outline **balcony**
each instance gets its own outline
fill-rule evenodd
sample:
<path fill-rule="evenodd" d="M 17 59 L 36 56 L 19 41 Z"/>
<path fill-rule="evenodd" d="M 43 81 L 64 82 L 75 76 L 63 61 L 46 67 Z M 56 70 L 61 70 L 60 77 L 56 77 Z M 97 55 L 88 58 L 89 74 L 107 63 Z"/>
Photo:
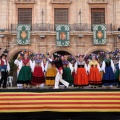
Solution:
<path fill-rule="evenodd" d="M 69 4 L 73 2 L 70 0 L 51 0 L 51 3 L 54 4 L 62 4 L 60 3 L 65 4 Z"/>
<path fill-rule="evenodd" d="M 93 3 L 97 4 L 95 3 L 103 4 L 107 4 L 108 2 L 108 0 L 88 0 L 89 5 L 90 4 L 95 4 Z"/>
<path fill-rule="evenodd" d="M 35 0 L 14 0 L 14 3 L 17 4 L 24 4 L 22 3 L 31 4 L 31 3 L 34 4 L 35 2 Z"/>
<path fill-rule="evenodd" d="M 31 27 L 31 31 L 55 31 L 55 25 L 53 24 L 45 23 L 41 24 L 43 23 L 35 23 L 37 24 L 32 24 Z M 92 25 L 91 24 L 83 23 L 81 24 L 77 23 L 73 23 L 75 24 L 70 24 L 70 31 L 92 31 Z M 13 31 L 17 31 L 17 24 L 11 24 L 11 27 L 10 31 L 12 32 Z M 107 31 L 112 31 L 112 24 L 108 24 L 106 25 Z"/>

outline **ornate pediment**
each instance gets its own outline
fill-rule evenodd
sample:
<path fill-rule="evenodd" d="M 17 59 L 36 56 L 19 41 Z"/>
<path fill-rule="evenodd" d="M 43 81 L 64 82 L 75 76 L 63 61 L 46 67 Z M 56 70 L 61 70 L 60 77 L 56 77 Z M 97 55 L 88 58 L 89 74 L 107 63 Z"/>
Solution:
<path fill-rule="evenodd" d="M 18 4 L 16 3 L 20 4 L 21 2 L 22 4 L 25 3 L 30 4 L 28 3 L 32 4 L 30 3 L 34 4 L 35 2 L 35 0 L 14 0 L 14 3 Z"/>
<path fill-rule="evenodd" d="M 108 0 L 88 0 L 89 5 L 90 4 L 97 3 L 107 4 L 108 2 Z"/>
<path fill-rule="evenodd" d="M 69 2 L 69 4 L 73 2 L 70 0 L 51 0 L 51 3 L 54 4 L 68 4 Z"/>

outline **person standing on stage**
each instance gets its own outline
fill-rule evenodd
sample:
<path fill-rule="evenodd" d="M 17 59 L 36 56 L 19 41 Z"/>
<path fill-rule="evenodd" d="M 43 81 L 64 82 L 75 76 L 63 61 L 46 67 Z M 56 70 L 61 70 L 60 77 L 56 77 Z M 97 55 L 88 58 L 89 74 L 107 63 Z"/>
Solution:
<path fill-rule="evenodd" d="M 119 67 L 119 73 L 118 84 L 118 88 L 120 88 L 120 57 L 119 59 L 118 65 Z"/>
<path fill-rule="evenodd" d="M 88 75 L 87 71 L 88 69 L 86 64 L 84 60 L 84 56 L 82 54 L 81 56 L 80 54 L 79 59 L 77 62 L 76 60 L 75 67 L 76 81 L 76 85 L 80 87 L 87 86 L 88 84 Z"/>
<path fill-rule="evenodd" d="M 96 56 L 94 55 L 92 55 L 92 61 L 91 59 L 88 65 L 89 78 L 88 76 L 89 80 L 89 85 L 92 85 L 91 88 L 94 88 L 92 87 L 96 88 L 97 86 L 102 84 L 102 82 L 100 72 L 100 66 L 97 60 L 96 61 Z"/>
<path fill-rule="evenodd" d="M 44 72 L 43 61 L 40 57 L 40 54 L 37 54 L 35 60 L 35 66 L 33 68 L 33 73 L 32 82 L 31 83 L 36 85 L 36 88 L 39 88 L 41 84 L 44 84 L 45 82 Z"/>
<path fill-rule="evenodd" d="M 116 85 L 115 74 L 114 73 L 115 71 L 115 67 L 112 59 L 110 58 L 110 54 L 109 53 L 106 55 L 106 59 L 103 61 L 102 66 L 102 70 L 104 71 L 103 78 L 103 85 L 113 87 L 111 86 Z"/>
<path fill-rule="evenodd" d="M 24 57 L 22 61 L 22 67 L 19 73 L 17 83 L 19 84 L 23 84 L 23 88 L 28 88 L 31 82 L 32 78 L 32 71 L 30 65 L 30 59 L 28 58 L 28 54 L 26 53 L 25 52 Z"/>
<path fill-rule="evenodd" d="M 2 54 L 2 56 L 0 60 L 1 71 L 1 75 L 0 86 L 1 87 L 2 82 L 3 84 L 3 88 L 6 88 L 7 80 L 8 74 L 10 71 L 10 66 L 6 58 L 6 55 L 4 54 Z"/>
<path fill-rule="evenodd" d="M 46 82 L 45 82 L 47 86 L 49 86 L 51 89 L 55 84 L 55 78 L 57 71 L 55 66 L 53 57 L 49 58 L 48 59 L 48 65 L 46 71 Z"/>
<path fill-rule="evenodd" d="M 16 60 L 15 59 L 14 63 L 17 67 L 17 78 L 22 67 L 22 63 L 23 55 L 22 54 L 18 54 L 18 56 Z M 22 84 L 17 84 L 17 87 L 20 88 L 22 87 Z"/>
<path fill-rule="evenodd" d="M 55 55 L 55 61 L 54 62 L 57 69 L 57 73 L 55 78 L 55 82 L 54 89 L 59 89 L 59 82 L 60 82 L 67 87 L 69 86 L 69 83 L 66 81 L 62 79 L 63 70 L 63 66 L 62 61 L 58 55 Z"/>
<path fill-rule="evenodd" d="M 73 84 L 73 78 L 72 74 L 73 70 L 72 64 L 68 61 L 68 56 L 66 55 L 64 55 L 64 59 L 62 60 L 63 68 L 63 79 L 68 82 L 71 87 Z"/>

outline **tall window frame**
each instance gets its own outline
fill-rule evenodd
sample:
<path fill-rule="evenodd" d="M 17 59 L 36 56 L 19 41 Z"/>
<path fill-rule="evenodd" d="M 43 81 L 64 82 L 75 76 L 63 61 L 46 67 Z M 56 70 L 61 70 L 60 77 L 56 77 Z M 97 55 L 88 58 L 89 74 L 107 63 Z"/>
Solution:
<path fill-rule="evenodd" d="M 96 24 L 105 24 L 105 8 L 91 8 L 91 25 Z"/>
<path fill-rule="evenodd" d="M 18 8 L 18 24 L 31 24 L 32 26 L 32 8 Z"/>

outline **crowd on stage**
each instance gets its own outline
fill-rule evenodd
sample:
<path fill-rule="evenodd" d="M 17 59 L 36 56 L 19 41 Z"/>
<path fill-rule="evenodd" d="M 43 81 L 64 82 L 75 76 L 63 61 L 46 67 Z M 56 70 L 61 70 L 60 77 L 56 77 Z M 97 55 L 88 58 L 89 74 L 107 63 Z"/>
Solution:
<path fill-rule="evenodd" d="M 56 53 L 55 52 L 52 56 L 48 53 L 46 53 L 46 55 L 38 53 L 39 54 L 34 54 L 28 51 L 24 50 L 19 53 L 17 58 L 14 62 L 14 63 L 17 67 L 17 87 L 26 89 L 27 88 L 31 88 L 32 86 L 36 86 L 36 89 L 43 88 L 48 85 L 48 88 L 59 89 L 61 85 L 65 88 L 69 88 L 70 86 L 74 87 L 83 88 L 86 86 L 92 88 L 96 88 L 104 86 L 104 87 L 108 88 L 112 88 L 113 86 L 118 87 L 120 87 L 120 64 L 119 53 L 120 53 L 118 49 L 117 48 L 114 52 L 104 53 L 106 52 L 101 52 L 96 54 L 86 55 L 79 55 L 75 56 L 69 55 L 63 55 L 63 56 Z M 10 71 L 10 66 L 8 61 L 6 57 L 3 53 L 0 59 L 0 77 L 1 75 L 0 83 L 0 87 L 6 88 L 7 78 L 8 74 Z M 102 55 L 102 61 L 100 57 L 100 56 Z"/>

